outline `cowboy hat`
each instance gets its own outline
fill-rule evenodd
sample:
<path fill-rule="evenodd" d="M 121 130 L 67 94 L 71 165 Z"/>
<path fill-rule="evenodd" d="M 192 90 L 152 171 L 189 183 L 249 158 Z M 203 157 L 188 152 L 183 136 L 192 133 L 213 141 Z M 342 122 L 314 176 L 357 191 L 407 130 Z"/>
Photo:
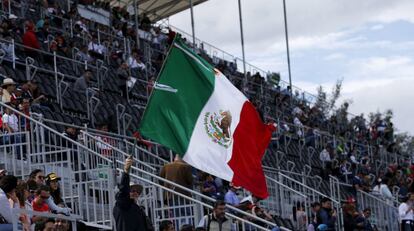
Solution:
<path fill-rule="evenodd" d="M 4 86 L 11 85 L 15 85 L 16 84 L 13 79 L 9 78 L 5 78 L 3 81 L 2 86 L 1 84 L 2 88 Z"/>

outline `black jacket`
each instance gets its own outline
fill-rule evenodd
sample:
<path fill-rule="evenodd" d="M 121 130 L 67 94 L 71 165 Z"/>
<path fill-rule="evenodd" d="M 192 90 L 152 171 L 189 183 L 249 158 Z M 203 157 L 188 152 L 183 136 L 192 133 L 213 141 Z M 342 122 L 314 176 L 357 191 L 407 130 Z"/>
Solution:
<path fill-rule="evenodd" d="M 129 175 L 123 171 L 120 184 L 118 185 L 119 191 L 116 196 L 116 201 L 115 206 L 113 210 L 113 215 L 115 220 L 116 226 L 116 231 L 148 231 L 147 225 L 146 216 L 143 210 L 131 199 L 129 195 L 130 191 L 130 187 L 129 185 L 130 179 Z"/>

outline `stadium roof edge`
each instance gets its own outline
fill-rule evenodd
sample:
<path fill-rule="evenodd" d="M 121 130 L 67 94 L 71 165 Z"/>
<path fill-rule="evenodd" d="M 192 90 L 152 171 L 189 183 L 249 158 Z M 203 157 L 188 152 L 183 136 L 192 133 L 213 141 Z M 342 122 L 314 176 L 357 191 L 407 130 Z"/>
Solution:
<path fill-rule="evenodd" d="M 142 12 L 146 13 L 152 22 L 155 22 L 181 12 L 190 8 L 190 4 L 188 0 L 136 0 L 138 6 L 138 11 L 140 15 Z M 113 7 L 126 7 L 133 11 L 134 2 L 135 0 L 111 0 L 110 4 L 112 8 Z M 209 0 L 192 0 L 194 6 L 198 5 Z"/>

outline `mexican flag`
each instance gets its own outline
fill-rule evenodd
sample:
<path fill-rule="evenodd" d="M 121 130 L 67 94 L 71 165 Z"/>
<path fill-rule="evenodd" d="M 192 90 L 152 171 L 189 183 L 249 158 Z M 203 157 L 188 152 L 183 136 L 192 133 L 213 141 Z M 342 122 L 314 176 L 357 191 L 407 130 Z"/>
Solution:
<path fill-rule="evenodd" d="M 140 131 L 142 135 L 164 145 L 180 155 L 185 162 L 203 171 L 231 182 L 235 185 L 243 187 L 259 197 L 265 199 L 268 195 L 267 188 L 261 162 L 263 155 L 269 143 L 274 126 L 263 124 L 258 113 L 252 104 L 224 75 L 192 51 L 179 38 L 175 40 L 155 85 L 141 122 Z"/>

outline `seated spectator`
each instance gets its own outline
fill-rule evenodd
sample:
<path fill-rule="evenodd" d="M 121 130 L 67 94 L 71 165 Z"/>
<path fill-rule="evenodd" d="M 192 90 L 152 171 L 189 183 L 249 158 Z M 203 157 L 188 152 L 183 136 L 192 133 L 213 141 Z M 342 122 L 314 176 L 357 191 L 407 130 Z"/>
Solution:
<path fill-rule="evenodd" d="M 96 145 L 102 155 L 108 157 L 112 156 L 112 152 L 113 152 L 111 145 L 114 145 L 114 140 L 110 138 L 104 134 L 105 135 L 99 135 L 95 136 L 96 140 L 97 140 Z M 98 126 L 98 130 L 105 132 L 108 132 L 108 125 L 106 124 L 102 124 Z"/>
<path fill-rule="evenodd" d="M 335 210 L 333 209 L 332 208 L 332 201 L 328 198 L 323 198 L 321 201 L 321 208 L 318 213 L 317 216 L 317 221 L 318 227 L 322 224 L 326 225 L 329 228 L 326 230 L 335 230 L 336 222 L 337 218 L 337 214 Z"/>
<path fill-rule="evenodd" d="M 74 85 L 74 90 L 79 93 L 84 94 L 86 94 L 86 89 L 90 87 L 90 82 L 92 77 L 92 73 L 91 70 L 87 69 L 81 77 L 77 79 Z"/>
<path fill-rule="evenodd" d="M 16 188 L 16 195 L 19 201 L 19 206 L 21 209 L 32 210 L 31 204 L 28 202 L 28 198 L 30 194 L 29 191 L 29 187 L 27 183 L 25 182 L 19 182 Z M 31 216 L 27 214 L 23 213 L 21 213 L 19 219 L 19 220 L 23 225 L 24 230 L 30 230 L 31 224 Z"/>
<path fill-rule="evenodd" d="M 329 165 L 331 165 L 331 161 L 332 161 L 330 152 L 328 151 L 329 149 L 330 148 L 326 147 L 320 152 L 319 159 L 320 159 L 322 163 L 324 168 L 325 168 Z"/>
<path fill-rule="evenodd" d="M 310 220 L 309 224 L 307 228 L 307 231 L 315 231 L 317 227 L 317 213 L 318 215 L 320 208 L 321 210 L 321 204 L 318 202 L 313 202 L 311 206 L 311 213 Z"/>
<path fill-rule="evenodd" d="M 175 230 L 174 226 L 172 222 L 168 220 L 165 220 L 161 222 L 159 228 L 160 231 L 175 231 Z"/>
<path fill-rule="evenodd" d="M 11 42 L 7 42 L 1 41 L 0 44 L 0 48 L 5 54 L 4 58 L 9 61 L 13 61 L 11 60 L 15 59 L 17 60 L 18 58 L 14 56 L 14 48 L 12 43 Z M 9 33 L 4 36 L 4 39 L 8 41 L 11 41 L 12 39 L 11 35 Z"/>
<path fill-rule="evenodd" d="M 201 191 L 204 195 L 215 198 L 216 199 L 218 195 L 217 194 L 217 187 L 214 181 L 214 180 L 213 176 L 209 174 L 206 174 L 202 177 L 204 178 L 203 181 L 201 188 Z"/>
<path fill-rule="evenodd" d="M 22 38 L 23 45 L 25 46 L 25 51 L 26 55 L 38 60 L 39 56 L 39 54 L 35 49 L 39 50 L 40 48 L 40 44 L 38 40 L 34 31 L 34 26 L 33 22 L 29 21 L 28 20 L 25 24 L 26 31 Z"/>
<path fill-rule="evenodd" d="M 17 206 L 12 208 L 19 208 L 18 200 L 15 194 L 15 192 L 17 185 L 17 179 L 16 177 L 11 175 L 6 175 L 8 176 L 3 176 L 0 180 L 0 216 L 1 214 L 0 223 L 0 230 L 9 231 L 13 230 L 12 221 L 13 223 L 13 216 L 11 204 L 9 202 L 9 198 L 13 198 L 13 199 L 16 203 L 13 205 Z"/>
<path fill-rule="evenodd" d="M 213 208 L 213 212 L 210 214 L 205 215 L 200 221 L 198 225 L 198 227 L 202 227 L 206 230 L 212 231 L 229 230 L 234 230 L 234 228 L 232 224 L 232 222 L 227 216 L 226 218 L 225 211 L 226 203 L 223 201 L 216 201 L 214 204 Z"/>
<path fill-rule="evenodd" d="M 224 199 L 225 203 L 233 206 L 238 207 L 240 204 L 240 200 L 238 196 L 237 195 L 237 191 L 241 189 L 241 187 L 236 186 L 232 183 L 230 183 L 228 191 L 225 195 Z"/>
<path fill-rule="evenodd" d="M 3 169 L 0 169 L 0 178 L 7 175 L 7 170 Z"/>
<path fill-rule="evenodd" d="M 356 223 L 362 225 L 359 225 L 358 230 L 370 231 L 374 231 L 374 229 L 371 223 L 370 222 L 371 213 L 371 209 L 369 208 L 367 208 L 363 210 L 363 211 L 360 215 L 355 218 Z"/>
<path fill-rule="evenodd" d="M 46 181 L 46 185 L 50 187 L 50 194 L 53 201 L 56 205 L 64 205 L 64 202 L 61 196 L 59 181 L 62 179 L 59 177 L 54 173 L 51 173 L 47 175 L 45 181 Z"/>
<path fill-rule="evenodd" d="M 384 179 L 379 178 L 376 183 L 376 184 L 373 189 L 373 193 L 378 194 L 387 199 L 392 199 L 393 197 L 393 196 L 388 186 L 388 178 L 384 178 Z"/>
<path fill-rule="evenodd" d="M 99 59 L 103 60 L 104 59 L 104 55 L 105 47 L 101 44 L 98 42 L 98 38 L 95 36 L 93 36 L 91 41 L 89 42 L 88 47 L 88 51 L 90 52 L 91 56 L 96 58 Z"/>
<path fill-rule="evenodd" d="M 21 141 L 21 135 L 19 134 L 12 134 L 19 132 L 19 128 L 20 126 L 18 117 L 15 114 L 9 107 L 4 107 L 5 112 L 2 117 L 2 120 L 4 132 L 9 134 L 3 137 L 3 141 L 5 144 L 9 144 L 20 143 Z M 19 147 L 18 149 L 17 147 L 17 151 L 20 151 Z M 10 106 L 12 105 L 8 104 L 6 105 Z"/>
<path fill-rule="evenodd" d="M 29 180 L 31 180 L 35 182 L 36 182 L 37 186 L 44 185 L 45 183 L 45 177 L 44 172 L 40 169 L 36 169 L 32 171 L 29 176 Z"/>
<path fill-rule="evenodd" d="M 133 51 L 131 56 L 128 58 L 127 63 L 128 61 L 128 65 L 131 69 L 144 70 L 146 68 L 144 63 L 142 63 L 140 59 L 137 51 Z"/>
<path fill-rule="evenodd" d="M 89 53 L 88 48 L 88 46 L 82 46 L 76 54 L 76 59 L 77 59 L 82 62 L 89 62 L 89 63 L 94 61 L 94 60 Z"/>
<path fill-rule="evenodd" d="M 307 222 L 307 217 L 304 205 L 302 203 L 298 202 L 297 202 L 295 207 L 293 207 L 293 221 L 296 223 L 294 224 L 297 231 L 302 231 L 306 230 Z"/>
<path fill-rule="evenodd" d="M 2 89 L 3 89 L 2 100 L 3 103 L 10 103 L 11 101 L 12 96 L 16 89 L 16 84 L 13 79 L 9 78 L 7 78 L 3 80 Z"/>
<path fill-rule="evenodd" d="M 180 231 L 194 231 L 194 227 L 192 225 L 188 224 L 185 224 L 181 226 Z"/>

